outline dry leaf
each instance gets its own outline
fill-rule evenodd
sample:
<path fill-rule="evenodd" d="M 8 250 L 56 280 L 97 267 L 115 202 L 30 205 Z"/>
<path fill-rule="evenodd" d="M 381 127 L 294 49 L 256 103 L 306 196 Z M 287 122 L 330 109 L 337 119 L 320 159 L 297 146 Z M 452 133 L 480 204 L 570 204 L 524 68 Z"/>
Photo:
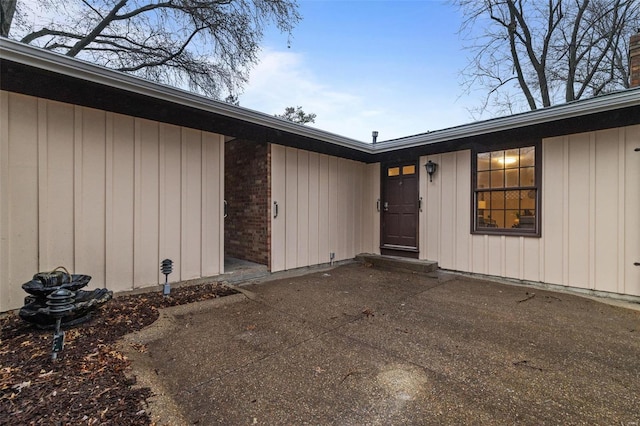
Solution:
<path fill-rule="evenodd" d="M 24 381 L 26 382 L 22 382 L 11 387 L 14 389 L 18 391 L 20 393 L 23 388 L 27 388 L 30 387 L 31 383 L 31 381 Z"/>

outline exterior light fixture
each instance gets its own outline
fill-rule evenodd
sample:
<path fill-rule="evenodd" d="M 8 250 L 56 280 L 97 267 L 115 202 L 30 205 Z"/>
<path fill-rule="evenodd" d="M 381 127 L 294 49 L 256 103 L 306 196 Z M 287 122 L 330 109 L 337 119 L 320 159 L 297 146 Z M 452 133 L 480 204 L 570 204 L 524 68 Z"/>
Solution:
<path fill-rule="evenodd" d="M 376 145 L 377 139 L 379 132 L 374 130 L 373 132 L 372 130 L 372 141 L 374 145 L 375 143 Z"/>
<path fill-rule="evenodd" d="M 435 163 L 430 160 L 425 164 L 426 172 L 427 172 L 429 176 L 430 182 L 432 182 L 432 177 L 435 172 L 436 172 L 437 168 L 437 163 Z"/>
<path fill-rule="evenodd" d="M 60 288 L 54 291 L 47 296 L 47 310 L 50 316 L 56 319 L 51 360 L 56 361 L 58 352 L 63 351 L 65 335 L 64 331 L 61 331 L 61 324 L 63 317 L 68 316 L 75 308 L 74 303 L 75 293 L 65 288 Z"/>
<path fill-rule="evenodd" d="M 173 261 L 169 259 L 164 259 L 161 263 L 161 271 L 165 276 L 165 283 L 163 287 L 163 296 L 167 297 L 170 293 L 170 285 L 168 282 L 168 275 L 172 273 L 172 267 Z"/>

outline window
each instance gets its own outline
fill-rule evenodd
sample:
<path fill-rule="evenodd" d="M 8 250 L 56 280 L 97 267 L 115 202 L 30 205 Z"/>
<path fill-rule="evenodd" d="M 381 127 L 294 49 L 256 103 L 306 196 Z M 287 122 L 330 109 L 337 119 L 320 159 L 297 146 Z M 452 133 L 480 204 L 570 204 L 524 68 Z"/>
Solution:
<path fill-rule="evenodd" d="M 398 167 L 389 167 L 387 171 L 387 175 L 390 177 L 398 176 L 401 174 L 400 172 L 402 169 L 402 175 L 410 175 L 415 174 L 416 170 L 416 166 L 414 165 L 408 165 L 406 166 L 402 166 L 402 168 Z"/>
<path fill-rule="evenodd" d="M 476 152 L 474 156 L 473 179 L 473 201 L 474 221 L 472 230 L 476 233 L 495 234 L 511 234 L 539 236 L 539 150 L 535 145 L 517 148 L 485 152 Z"/>
<path fill-rule="evenodd" d="M 415 165 L 408 165 L 402 167 L 402 174 L 404 175 L 408 175 L 415 174 Z"/>

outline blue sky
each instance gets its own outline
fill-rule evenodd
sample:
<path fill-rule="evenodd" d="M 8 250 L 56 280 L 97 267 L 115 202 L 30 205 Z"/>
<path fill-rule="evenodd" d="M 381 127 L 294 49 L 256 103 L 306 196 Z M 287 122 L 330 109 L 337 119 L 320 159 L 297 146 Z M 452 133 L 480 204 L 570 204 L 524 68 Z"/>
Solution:
<path fill-rule="evenodd" d="M 258 65 L 251 71 L 249 83 L 239 98 L 241 106 L 270 114 L 282 113 L 287 106 L 301 106 L 305 111 L 317 114 L 316 122 L 309 125 L 331 132 L 363 141 L 370 141 L 372 129 L 378 131 L 380 141 L 441 129 L 473 121 L 469 110 L 481 104 L 481 94 L 464 94 L 459 73 L 465 67 L 468 51 L 463 49 L 463 39 L 457 34 L 463 17 L 456 8 L 445 0 L 298 0 L 299 10 L 304 19 L 294 29 L 290 47 L 287 34 L 282 34 L 274 27 L 267 29 Z M 24 0 L 23 5 L 36 5 L 41 0 Z"/>
<path fill-rule="evenodd" d="M 370 141 L 372 129 L 379 131 L 379 141 L 450 127 L 472 121 L 469 109 L 479 105 L 479 95 L 463 94 L 459 73 L 464 68 L 468 52 L 463 49 L 463 41 L 457 33 L 462 17 L 454 6 L 440 0 L 298 0 L 303 20 L 294 30 L 291 46 L 287 47 L 287 37 L 276 30 L 268 31 L 264 40 L 260 64 L 252 70 L 249 83 L 239 99 L 242 106 L 268 113 L 282 113 L 287 106 L 302 106 L 305 111 L 318 114 L 314 127 L 363 141 Z"/>

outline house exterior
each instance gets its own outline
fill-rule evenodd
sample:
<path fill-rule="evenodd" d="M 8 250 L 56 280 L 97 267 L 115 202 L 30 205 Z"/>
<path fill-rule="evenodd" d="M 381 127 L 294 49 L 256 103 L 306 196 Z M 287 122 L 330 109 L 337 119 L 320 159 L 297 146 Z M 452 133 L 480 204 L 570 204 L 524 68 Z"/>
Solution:
<path fill-rule="evenodd" d="M 126 75 L 4 39 L 0 39 L 0 312 L 21 307 L 24 295 L 20 286 L 35 273 L 63 265 L 75 272 L 93 276 L 90 285 L 121 291 L 158 284 L 162 279 L 158 263 L 166 257 L 174 260 L 173 282 L 223 274 L 225 254 L 264 264 L 273 272 L 353 258 L 363 252 L 407 256 L 435 261 L 444 269 L 562 286 L 630 298 L 640 298 L 640 119 L 640 87 L 563 105 L 379 143 L 368 144 Z M 427 174 L 427 163 L 435 164 L 435 172 Z"/>

